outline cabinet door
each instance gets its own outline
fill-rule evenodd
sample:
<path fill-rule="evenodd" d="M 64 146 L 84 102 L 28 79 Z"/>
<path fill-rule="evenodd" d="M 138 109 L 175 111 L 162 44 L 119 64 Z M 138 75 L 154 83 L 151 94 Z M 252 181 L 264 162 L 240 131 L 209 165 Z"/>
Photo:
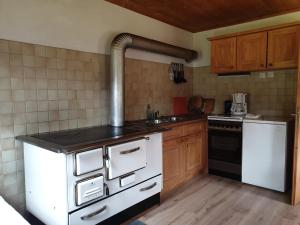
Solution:
<path fill-rule="evenodd" d="M 297 68 L 298 50 L 298 26 L 292 26 L 294 27 L 289 27 L 273 30 L 268 32 L 268 61 L 267 66 L 269 69 L 290 68 Z"/>
<path fill-rule="evenodd" d="M 237 39 L 237 70 L 240 71 L 250 71 L 261 70 L 266 69 L 266 65 L 267 45 L 267 32 L 258 32 L 260 33 L 256 33 L 238 36 Z"/>
<path fill-rule="evenodd" d="M 165 193 L 175 188 L 184 181 L 185 165 L 185 154 L 183 146 L 180 142 L 181 139 L 174 139 L 172 140 L 164 141 L 163 146 L 163 184 L 164 182 L 163 192 Z"/>
<path fill-rule="evenodd" d="M 211 41 L 211 69 L 212 73 L 226 73 L 235 72 L 236 70 L 236 37 L 229 37 L 231 38 L 226 38 L 222 39 L 214 40 Z"/>
<path fill-rule="evenodd" d="M 189 179 L 193 177 L 198 174 L 203 168 L 204 170 L 204 159 L 203 155 L 204 151 L 204 138 L 205 136 L 202 131 L 201 133 L 187 137 L 186 144 L 185 155 L 186 153 L 186 166 L 185 170 L 186 172 L 185 179 Z"/>

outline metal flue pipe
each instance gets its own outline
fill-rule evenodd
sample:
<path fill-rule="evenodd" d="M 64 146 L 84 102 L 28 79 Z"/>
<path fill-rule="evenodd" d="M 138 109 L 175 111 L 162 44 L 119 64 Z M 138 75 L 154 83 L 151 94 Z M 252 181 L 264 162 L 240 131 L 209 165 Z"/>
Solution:
<path fill-rule="evenodd" d="M 125 52 L 127 48 L 131 48 L 143 50 L 166 55 L 169 56 L 185 59 L 186 62 L 189 62 L 197 58 L 197 52 L 193 50 L 186 49 L 161 42 L 155 40 L 149 39 L 139 36 L 127 33 L 121 33 L 114 38 L 111 45 L 111 80 L 110 84 L 111 86 L 110 90 L 111 106 L 111 125 L 116 127 L 120 127 L 124 125 L 124 116 L 125 112 L 124 105 L 125 100 L 124 97 L 124 74 L 125 56 Z"/>

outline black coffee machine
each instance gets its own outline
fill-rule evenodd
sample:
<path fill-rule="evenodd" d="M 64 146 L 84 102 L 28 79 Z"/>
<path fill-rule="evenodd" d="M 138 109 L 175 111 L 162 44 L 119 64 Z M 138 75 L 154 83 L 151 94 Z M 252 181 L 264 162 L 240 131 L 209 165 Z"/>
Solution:
<path fill-rule="evenodd" d="M 224 102 L 224 115 L 229 116 L 231 115 L 231 112 L 232 100 L 227 100 L 225 101 Z"/>

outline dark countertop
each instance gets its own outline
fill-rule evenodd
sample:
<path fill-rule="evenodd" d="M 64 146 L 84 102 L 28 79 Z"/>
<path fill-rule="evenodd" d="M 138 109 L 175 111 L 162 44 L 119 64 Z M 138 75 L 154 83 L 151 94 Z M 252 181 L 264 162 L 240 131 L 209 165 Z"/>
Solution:
<path fill-rule="evenodd" d="M 99 126 L 61 131 L 46 133 L 36 134 L 30 135 L 18 136 L 17 139 L 23 142 L 29 143 L 48 150 L 59 153 L 69 154 L 80 151 L 89 149 L 93 149 L 105 145 L 115 144 L 115 143 L 140 137 L 141 136 L 153 133 L 165 131 L 169 129 L 166 125 L 190 122 L 202 120 L 206 120 L 206 117 L 199 117 L 184 116 L 179 119 L 175 122 L 164 123 L 157 125 L 146 123 L 146 120 L 132 121 L 126 122 L 125 127 L 113 127 L 108 125 L 104 126 Z"/>

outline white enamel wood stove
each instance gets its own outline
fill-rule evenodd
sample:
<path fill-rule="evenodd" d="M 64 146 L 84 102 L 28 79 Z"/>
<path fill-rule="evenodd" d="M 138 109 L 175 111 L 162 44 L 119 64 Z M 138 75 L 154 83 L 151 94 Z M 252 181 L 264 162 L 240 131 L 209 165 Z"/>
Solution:
<path fill-rule="evenodd" d="M 94 225 L 162 191 L 162 137 L 161 132 L 149 135 L 108 146 L 102 146 L 96 149 L 88 150 L 84 150 L 71 154 L 57 153 L 43 149 L 25 142 L 24 145 L 25 175 L 26 197 L 26 206 L 28 211 L 45 223 L 51 225 Z"/>

